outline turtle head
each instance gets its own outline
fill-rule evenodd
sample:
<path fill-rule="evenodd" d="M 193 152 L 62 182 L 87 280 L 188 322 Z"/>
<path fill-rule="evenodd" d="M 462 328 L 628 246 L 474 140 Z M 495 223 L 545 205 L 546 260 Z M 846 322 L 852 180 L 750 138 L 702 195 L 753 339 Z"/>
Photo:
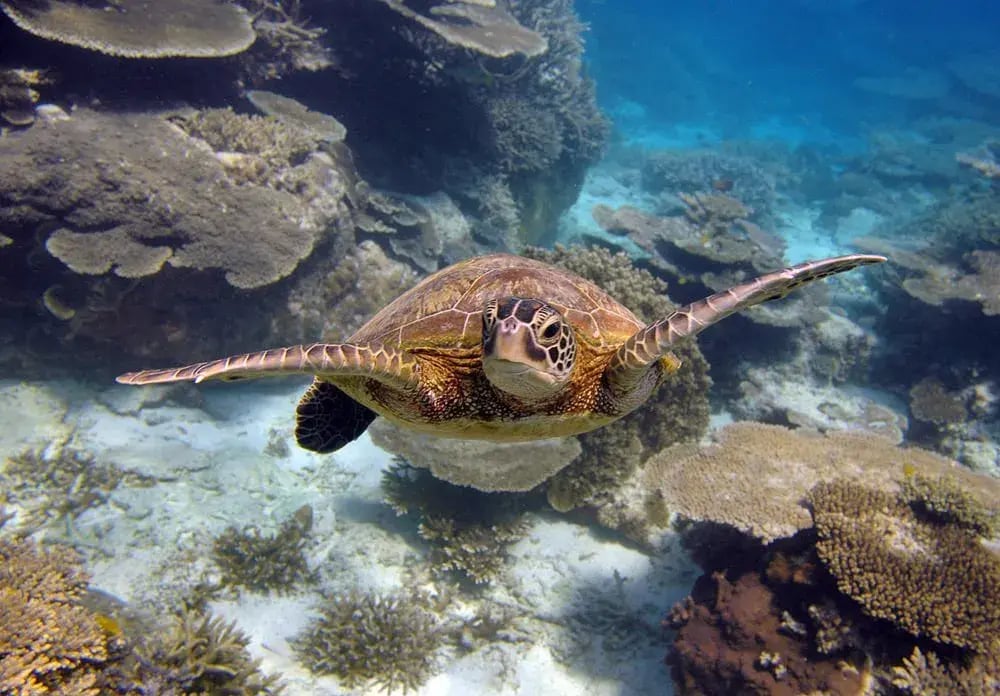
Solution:
<path fill-rule="evenodd" d="M 554 395 L 566 385 L 572 372 L 576 355 L 576 346 L 573 329 L 556 309 L 540 300 L 511 297 L 488 302 L 483 313 L 483 369 L 488 379 L 496 388 L 525 400 L 538 400 Z"/>

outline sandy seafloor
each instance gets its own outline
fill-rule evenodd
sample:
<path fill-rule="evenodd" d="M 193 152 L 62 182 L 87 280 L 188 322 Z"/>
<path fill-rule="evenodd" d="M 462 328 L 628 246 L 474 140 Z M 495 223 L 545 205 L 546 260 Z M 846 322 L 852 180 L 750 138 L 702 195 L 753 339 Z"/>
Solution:
<path fill-rule="evenodd" d="M 77 517 L 70 539 L 87 550 L 93 585 L 141 608 L 160 593 L 177 591 L 213 570 L 207 556 L 212 538 L 231 525 L 257 525 L 269 532 L 301 505 L 311 504 L 315 519 L 307 560 L 322 576 L 319 584 L 290 597 L 244 593 L 237 599 L 211 602 L 210 609 L 238 624 L 252 639 L 250 649 L 265 671 L 282 673 L 288 694 L 378 693 L 378 689 L 351 691 L 339 687 L 335 678 L 315 678 L 296 662 L 288 641 L 303 629 L 322 600 L 319 590 L 336 593 L 356 586 L 388 594 L 410 588 L 409 573 L 427 551 L 409 518 L 399 518 L 382 499 L 379 476 L 392 459 L 364 436 L 334 455 L 315 455 L 295 447 L 291 434 L 293 408 L 305 385 L 292 381 L 205 387 L 202 406 L 183 408 L 161 402 L 159 389 L 133 389 L 110 384 L 104 391 L 82 383 L 0 383 L 0 421 L 7 424 L 0 438 L 6 452 L 65 440 L 66 446 L 92 453 L 101 461 L 164 479 L 152 488 L 119 487 L 107 503 Z M 439 672 L 415 693 L 427 695 L 464 694 L 670 694 L 668 670 L 662 661 L 668 646 L 658 629 L 664 612 L 687 594 L 699 571 L 673 543 L 671 551 L 652 557 L 626 547 L 610 534 L 551 515 L 529 515 L 530 533 L 512 548 L 505 575 L 492 586 L 472 594 L 509 608 L 519 616 L 504 640 L 463 655 L 442 652 Z M 623 646 L 603 646 L 599 636 L 572 628 L 567 616 L 587 606 L 579 592 L 604 587 L 614 597 L 614 571 L 624 577 L 623 613 L 638 621 L 635 640 Z M 289 444 L 287 457 L 265 453 L 280 439 Z M 449 610 L 472 613 L 472 603 L 459 596 Z"/>

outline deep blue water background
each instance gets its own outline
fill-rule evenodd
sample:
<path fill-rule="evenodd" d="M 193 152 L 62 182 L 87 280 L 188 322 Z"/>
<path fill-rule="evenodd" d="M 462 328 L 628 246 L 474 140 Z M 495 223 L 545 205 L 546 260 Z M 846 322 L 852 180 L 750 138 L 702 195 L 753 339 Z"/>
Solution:
<path fill-rule="evenodd" d="M 896 76 L 908 68 L 945 70 L 948 62 L 960 56 L 1000 47 L 1000 4 L 994 0 L 910 0 L 855 1 L 819 0 L 774 1 L 758 0 L 691 2 L 579 0 L 576 9 L 591 29 L 586 36 L 589 71 L 597 83 L 600 103 L 615 119 L 618 137 L 672 138 L 681 129 L 687 138 L 707 143 L 731 138 L 775 138 L 791 143 L 830 144 L 846 150 L 862 147 L 864 131 L 873 127 L 904 127 L 913 119 L 929 113 L 947 114 L 953 108 L 946 100 L 901 100 L 857 89 L 853 83 L 862 76 Z M 958 87 L 948 96 L 977 100 Z"/>

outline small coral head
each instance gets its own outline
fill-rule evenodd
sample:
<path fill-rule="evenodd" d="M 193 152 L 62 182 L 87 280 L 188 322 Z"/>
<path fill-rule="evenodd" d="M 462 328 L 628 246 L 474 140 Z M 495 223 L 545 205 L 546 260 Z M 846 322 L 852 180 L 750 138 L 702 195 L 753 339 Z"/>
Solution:
<path fill-rule="evenodd" d="M 488 302 L 483 312 L 483 369 L 490 382 L 500 390 L 526 400 L 538 400 L 554 395 L 564 387 L 571 375 L 576 355 L 576 344 L 572 328 L 558 311 L 551 306 L 537 299 L 511 297 Z"/>

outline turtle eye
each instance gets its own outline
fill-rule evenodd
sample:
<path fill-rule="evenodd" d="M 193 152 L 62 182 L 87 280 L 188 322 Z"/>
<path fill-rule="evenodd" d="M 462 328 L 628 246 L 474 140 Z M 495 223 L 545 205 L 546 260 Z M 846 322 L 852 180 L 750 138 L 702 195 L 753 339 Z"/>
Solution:
<path fill-rule="evenodd" d="M 559 332 L 559 322 L 552 322 L 544 329 L 541 335 L 543 339 L 550 340 L 555 339 Z"/>

